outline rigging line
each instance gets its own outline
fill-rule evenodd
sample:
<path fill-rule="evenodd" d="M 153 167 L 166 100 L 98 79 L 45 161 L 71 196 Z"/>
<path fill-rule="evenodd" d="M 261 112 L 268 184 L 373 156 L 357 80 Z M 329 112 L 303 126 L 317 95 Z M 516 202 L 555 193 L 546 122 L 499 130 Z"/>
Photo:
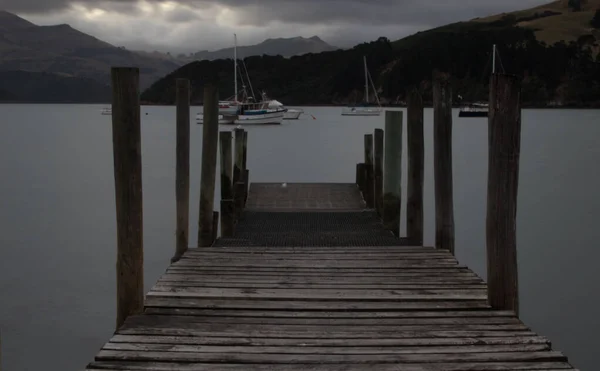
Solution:
<path fill-rule="evenodd" d="M 381 105 L 378 96 L 376 88 L 375 88 L 373 80 L 369 71 L 367 71 L 368 77 L 374 92 L 378 105 L 381 107 Z"/>
<path fill-rule="evenodd" d="M 245 61 L 246 60 L 242 59 L 242 64 L 246 73 L 247 78 L 250 88 L 253 98 L 256 99 L 255 96 L 253 88 L 251 81 L 249 77 L 249 74 L 246 66 Z"/>

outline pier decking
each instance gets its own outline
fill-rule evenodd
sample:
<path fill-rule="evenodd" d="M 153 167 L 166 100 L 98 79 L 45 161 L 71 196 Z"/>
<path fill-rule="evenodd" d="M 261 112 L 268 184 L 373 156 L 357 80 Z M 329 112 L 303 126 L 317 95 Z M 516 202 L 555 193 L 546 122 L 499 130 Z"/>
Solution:
<path fill-rule="evenodd" d="M 386 111 L 384 130 L 378 128 L 364 136 L 364 162 L 356 165 L 356 184 L 322 184 L 250 183 L 250 170 L 247 166 L 248 132 L 240 128 L 219 132 L 217 84 L 204 83 L 204 115 L 197 248 L 189 249 L 190 81 L 177 79 L 176 233 L 175 252 L 169 267 L 150 292 L 144 295 L 143 264 L 141 142 L 137 69 L 113 68 L 113 141 L 117 221 L 117 312 L 115 333 L 86 370 L 211 371 L 363 371 L 442 371 L 573 370 L 566 357 L 519 320 L 516 220 L 521 124 L 519 80 L 514 76 L 493 74 L 490 84 L 488 192 L 486 223 L 487 283 L 455 259 L 452 165 L 452 94 L 449 76 L 435 72 L 433 78 L 434 124 L 435 247 L 423 246 L 424 133 L 422 97 L 416 89 L 409 94 L 407 112 L 408 172 L 406 201 L 401 200 L 402 176 L 403 111 Z M 220 160 L 220 212 L 214 209 L 217 148 Z M 406 222 L 406 237 L 400 238 L 400 224 Z M 401 209 L 406 207 L 406 220 L 401 220 Z M 222 238 L 216 238 L 219 222 Z"/>
<path fill-rule="evenodd" d="M 551 349 L 550 342 L 524 325 L 512 311 L 492 310 L 487 301 L 487 287 L 480 277 L 459 263 L 449 251 L 420 246 L 401 246 L 401 240 L 385 229 L 374 211 L 367 208 L 355 184 L 276 184 L 251 185 L 246 209 L 238 223 L 233 237 L 217 240 L 213 246 L 188 250 L 179 261 L 171 265 L 146 297 L 144 314 L 129 317 L 88 366 L 87 370 L 224 371 L 243 370 L 321 371 L 404 370 L 408 371 L 497 370 L 559 370 L 572 369 L 564 355 Z"/>

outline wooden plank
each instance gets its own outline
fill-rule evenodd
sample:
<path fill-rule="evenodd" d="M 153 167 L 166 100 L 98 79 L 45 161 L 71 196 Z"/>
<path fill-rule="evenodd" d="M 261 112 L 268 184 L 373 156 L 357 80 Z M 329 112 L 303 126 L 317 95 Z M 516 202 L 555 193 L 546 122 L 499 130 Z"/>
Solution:
<path fill-rule="evenodd" d="M 420 286 L 427 287 L 435 285 L 442 286 L 461 286 L 468 285 L 475 286 L 486 285 L 480 278 L 471 276 L 458 276 L 454 275 L 447 278 L 440 276 L 436 276 L 430 277 L 424 274 L 419 275 L 401 276 L 393 277 L 389 280 L 378 277 L 344 276 L 327 276 L 320 279 L 316 276 L 291 276 L 282 275 L 278 276 L 268 275 L 264 276 L 260 275 L 255 276 L 230 274 L 219 275 L 210 273 L 204 274 L 191 274 L 171 272 L 161 277 L 159 284 L 167 285 L 171 282 L 188 283 L 192 285 L 197 284 L 206 284 L 208 287 L 211 284 L 241 284 L 272 285 L 276 284 L 280 285 L 331 286 L 343 285 L 352 286 L 367 286 L 378 285 L 383 287 L 388 286 Z M 380 283 L 385 281 L 385 285 Z"/>
<path fill-rule="evenodd" d="M 308 334 L 321 332 L 333 334 L 334 333 L 365 334 L 369 332 L 389 333 L 423 331 L 503 331 L 529 331 L 529 328 L 517 320 L 506 324 L 493 323 L 481 324 L 472 324 L 467 321 L 445 324 L 441 323 L 413 322 L 407 321 L 403 324 L 391 324 L 387 323 L 371 324 L 367 329 L 361 326 L 328 324 L 320 323 L 312 325 L 300 322 L 292 323 L 233 323 L 217 321 L 212 322 L 198 321 L 197 317 L 183 316 L 140 315 L 129 317 L 121 329 L 132 329 L 138 327 L 146 327 L 180 329 L 211 330 L 225 332 L 258 332 L 276 334 L 284 332 L 291 333 Z M 244 319 L 240 318 L 239 321 L 252 321 L 248 318 Z"/>
<path fill-rule="evenodd" d="M 228 271 L 239 272 L 260 271 L 273 273 L 278 272 L 283 273 L 287 272 L 308 273 L 340 274 L 347 273 L 374 273 L 378 274 L 408 272 L 412 273 L 419 272 L 428 272 L 441 274 L 444 272 L 452 271 L 451 272 L 468 274 L 470 272 L 463 266 L 450 266 L 452 265 L 440 266 L 408 265 L 393 267 L 367 267 L 363 268 L 359 267 L 314 267 L 306 266 L 302 267 L 294 266 L 281 266 L 277 267 L 259 266 L 193 266 L 173 266 L 168 269 L 168 272 L 175 271 Z"/>
<path fill-rule="evenodd" d="M 171 298 L 156 296 L 147 296 L 145 303 L 146 307 L 172 307 L 176 308 L 245 309 L 278 310 L 344 310 L 367 311 L 390 310 L 451 310 L 466 309 L 470 310 L 490 308 L 486 300 L 454 301 L 384 301 L 380 302 L 374 301 L 304 301 L 262 300 L 254 299 L 248 300 L 240 299 L 236 300 L 222 299 L 188 298 Z"/>
<path fill-rule="evenodd" d="M 490 317 L 503 317 L 516 318 L 515 312 L 509 311 L 477 310 L 462 311 L 458 310 L 446 311 L 408 311 L 396 312 L 390 311 L 368 312 L 363 312 L 346 310 L 336 311 L 306 311 L 246 310 L 208 309 L 186 308 L 151 308 L 146 308 L 146 313 L 151 314 L 174 315 L 201 316 L 209 316 L 213 317 L 226 316 L 232 317 L 285 318 L 314 318 L 318 319 L 337 318 L 348 318 L 352 319 L 363 318 L 371 319 L 382 318 L 454 318 L 468 317 L 472 319 Z"/>
<path fill-rule="evenodd" d="M 122 335 L 178 336 L 201 337 L 254 338 L 271 338 L 282 339 L 286 338 L 301 339 L 377 339 L 381 338 L 398 339 L 427 338 L 463 338 L 468 337 L 472 338 L 489 337 L 512 337 L 533 336 L 537 335 L 530 331 L 514 331 L 510 330 L 506 331 L 494 330 L 427 330 L 419 329 L 390 332 L 383 335 L 379 332 L 367 332 L 363 331 L 359 332 L 333 332 L 315 331 L 309 332 L 293 331 L 280 331 L 254 330 L 242 331 L 234 329 L 224 329 L 220 330 L 212 329 L 198 329 L 187 327 L 182 328 L 154 327 L 138 327 L 122 327 L 115 333 Z"/>
<path fill-rule="evenodd" d="M 334 347 L 306 346 L 225 346 L 205 345 L 145 344 L 119 343 L 108 343 L 101 349 L 105 350 L 139 352 L 169 352 L 206 353 L 223 354 L 225 358 L 232 354 L 239 356 L 249 354 L 290 355 L 288 354 L 307 355 L 389 355 L 414 354 L 429 354 L 433 356 L 440 354 L 498 353 L 513 352 L 538 352 L 551 350 L 548 344 L 533 344 L 501 345 L 467 345 L 410 347 L 382 347 L 378 346 L 366 347 L 362 346 L 348 347 L 344 346 Z"/>
<path fill-rule="evenodd" d="M 345 284 L 341 281 L 338 283 L 329 284 L 315 283 L 282 283 L 276 282 L 272 283 L 264 282 L 228 282 L 224 281 L 218 282 L 196 281 L 169 281 L 161 280 L 158 284 L 154 286 L 155 291 L 166 291 L 175 288 L 217 288 L 240 289 L 290 289 L 313 290 L 321 289 L 350 290 L 452 290 L 487 290 L 487 286 L 483 283 L 477 284 L 448 284 L 444 283 L 422 284 L 361 284 L 357 283 Z"/>
<path fill-rule="evenodd" d="M 116 335 L 111 339 L 112 343 L 160 344 L 197 345 L 261 346 L 277 346 L 286 347 L 291 346 L 314 347 L 409 347 L 425 346 L 497 345 L 544 344 L 550 344 L 546 338 L 536 336 L 508 337 L 484 337 L 472 338 L 468 337 L 456 338 L 416 338 L 394 339 L 385 338 L 367 339 L 299 339 L 289 338 L 285 339 L 273 338 L 242 338 L 208 337 L 170 336 L 127 335 Z"/>
<path fill-rule="evenodd" d="M 351 363 L 360 364 L 383 363 L 432 363 L 455 362 L 533 362 L 537 361 L 554 362 L 565 362 L 566 358 L 562 353 L 554 351 L 528 352 L 469 353 L 445 354 L 365 354 L 358 355 L 306 354 L 240 354 L 230 353 L 226 355 L 219 353 L 198 353 L 151 351 L 125 351 L 101 350 L 96 357 L 96 361 L 103 360 L 168 361 L 222 363 L 225 362 L 246 363 L 291 364 L 297 363 L 304 364 L 330 364 Z"/>
<path fill-rule="evenodd" d="M 362 253 L 351 253 L 345 252 L 325 254 L 318 254 L 300 253 L 288 254 L 266 253 L 239 252 L 234 254 L 210 253 L 204 253 L 186 254 L 183 259 L 191 261 L 196 261 L 205 259 L 224 260 L 240 260 L 248 258 L 271 260 L 287 260 L 291 261 L 304 260 L 354 260 L 358 259 L 377 260 L 400 259 L 405 260 L 452 260 L 456 261 L 456 259 L 450 255 L 445 253 L 414 253 L 404 254 L 400 252 Z"/>
<path fill-rule="evenodd" d="M 237 298 L 248 299 L 254 298 L 276 300 L 317 300 L 328 301 L 351 300 L 386 301 L 407 300 L 487 300 L 487 292 L 483 290 L 453 290 L 449 292 L 445 290 L 349 290 L 317 289 L 313 290 L 291 289 L 243 289 L 188 287 L 174 287 L 170 288 L 154 287 L 145 297 L 208 298 L 233 299 Z"/>
<path fill-rule="evenodd" d="M 255 317 L 207 316 L 203 317 L 199 316 L 179 316 L 175 315 L 165 316 L 155 316 L 148 314 L 143 317 L 143 324 L 148 322 L 176 324 L 187 323 L 236 324 L 279 325 L 326 326 L 393 326 L 416 325 L 516 325 L 523 326 L 522 322 L 517 317 L 482 317 L 476 318 L 465 317 L 431 318 L 424 317 L 418 318 L 395 318 L 391 317 L 383 318 L 293 318 L 277 317 L 273 318 Z M 134 319 L 132 323 L 141 323 Z"/>
<path fill-rule="evenodd" d="M 200 370 L 215 371 L 364 371 L 376 366 L 376 371 L 503 371 L 551 371 L 573 369 L 567 362 L 538 362 L 534 363 L 528 362 L 462 362 L 409 364 L 405 363 L 387 364 L 376 364 L 367 368 L 363 365 L 340 364 L 336 365 L 330 364 L 299 364 L 291 365 L 255 364 L 233 364 L 183 363 L 161 362 L 125 362 L 104 361 L 91 363 L 88 370 L 149 371 L 196 371 Z"/>

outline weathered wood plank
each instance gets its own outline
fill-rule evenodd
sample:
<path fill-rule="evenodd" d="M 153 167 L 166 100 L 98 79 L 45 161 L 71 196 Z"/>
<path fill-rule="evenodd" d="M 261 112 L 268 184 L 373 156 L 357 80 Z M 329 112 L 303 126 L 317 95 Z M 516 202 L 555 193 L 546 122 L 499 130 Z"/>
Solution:
<path fill-rule="evenodd" d="M 356 365 L 346 364 L 335 365 L 331 364 L 296 364 L 292 365 L 268 364 L 228 364 L 151 362 L 118 362 L 92 362 L 87 370 L 150 371 L 197 371 L 201 370 L 212 371 L 365 371 L 365 364 Z M 440 363 L 410 364 L 404 363 L 371 365 L 378 371 L 525 371 L 551 371 L 573 369 L 567 362 L 538 362 L 534 363 L 528 362 L 450 362 L 441 364 Z"/>
<path fill-rule="evenodd" d="M 368 290 L 459 290 L 487 290 L 487 285 L 480 283 L 475 285 L 471 284 L 449 284 L 441 283 L 426 285 L 428 284 L 373 284 L 369 285 L 359 284 L 344 284 L 343 281 L 336 284 L 308 283 L 275 283 L 253 282 L 210 282 L 171 281 L 167 281 L 161 280 L 154 288 L 158 291 L 165 291 L 174 288 L 179 288 L 183 287 L 190 288 L 213 288 L 246 289 L 301 289 L 306 290 L 327 289 Z"/>
<path fill-rule="evenodd" d="M 393 310 L 451 310 L 464 309 L 473 310 L 490 308 L 486 300 L 454 301 L 384 301 L 380 302 L 374 301 L 353 301 L 349 300 L 339 301 L 325 301 L 261 300 L 254 299 L 250 300 L 238 299 L 239 300 L 191 298 L 172 298 L 149 296 L 145 302 L 146 307 L 196 308 L 225 309 L 283 310 L 343 310 L 366 311 Z"/>
<path fill-rule="evenodd" d="M 180 287 L 166 288 L 154 287 L 145 297 L 204 298 L 219 298 L 223 299 L 248 298 L 279 300 L 317 300 L 328 301 L 351 300 L 370 300 L 385 301 L 408 300 L 487 300 L 487 291 L 483 289 L 475 290 L 453 290 L 449 292 L 445 290 L 372 290 L 316 289 L 312 290 L 292 289 L 240 289 L 193 287 Z"/>
<path fill-rule="evenodd" d="M 177 352 L 222 354 L 226 357 L 231 354 L 239 355 L 252 354 L 276 354 L 320 355 L 389 355 L 412 354 L 430 354 L 435 357 L 439 354 L 499 353 L 508 352 L 537 352 L 551 350 L 548 344 L 487 345 L 461 345 L 417 347 L 382 347 L 378 346 L 366 347 L 362 346 L 348 347 L 344 346 L 336 347 L 304 346 L 293 347 L 289 346 L 226 346 L 204 345 L 200 346 L 194 345 L 112 343 L 108 343 L 101 349 L 106 350 L 140 352 Z"/>
<path fill-rule="evenodd" d="M 278 317 L 273 318 L 257 317 L 219 316 L 188 316 L 170 315 L 168 316 L 156 315 L 147 314 L 142 316 L 131 317 L 129 323 L 165 323 L 169 324 L 206 323 L 271 325 L 275 324 L 288 325 L 300 325 L 305 326 L 314 325 L 325 326 L 323 325 L 336 326 L 348 325 L 365 326 L 384 326 L 427 325 L 489 325 L 493 324 L 504 325 L 516 325 L 523 326 L 523 323 L 516 317 L 481 317 L 477 318 L 469 317 L 452 317 L 446 318 L 416 317 L 402 318 L 394 317 L 372 318 L 300 318 Z"/>
<path fill-rule="evenodd" d="M 221 317 L 219 316 L 242 317 L 273 318 L 304 318 L 327 319 L 331 318 L 350 319 L 356 319 L 361 318 L 366 319 L 389 318 L 459 318 L 466 317 L 475 321 L 479 318 L 492 317 L 503 317 L 516 318 L 515 312 L 509 311 L 475 310 L 462 311 L 460 310 L 444 311 L 390 311 L 366 312 L 360 312 L 347 310 L 335 311 L 289 311 L 267 310 L 258 311 L 252 310 L 203 309 L 191 308 L 151 308 L 146 308 L 146 313 L 151 314 L 176 315 Z"/>
<path fill-rule="evenodd" d="M 227 362 L 246 363 L 292 364 L 297 363 L 335 364 L 346 363 L 364 364 L 381 363 L 396 363 L 400 362 L 411 363 L 432 363 L 455 362 L 459 361 L 466 362 L 532 362 L 536 361 L 553 362 L 563 362 L 567 360 L 562 353 L 554 351 L 528 352 L 469 353 L 445 354 L 363 354 L 359 355 L 305 354 L 272 354 L 198 353 L 150 351 L 124 351 L 102 350 L 96 355 L 96 360 L 114 360 L 157 361 L 165 360 L 170 361 L 196 362 L 223 363 Z"/>
<path fill-rule="evenodd" d="M 112 343 L 160 344 L 197 345 L 262 346 L 278 346 L 285 347 L 290 346 L 313 347 L 415 347 L 420 346 L 424 347 L 437 346 L 492 345 L 548 344 L 550 343 L 546 338 L 535 336 L 509 337 L 447 338 L 416 338 L 394 339 L 385 338 L 369 339 L 298 339 L 290 338 L 286 339 L 272 338 L 240 338 L 206 337 L 166 336 L 131 335 L 116 335 L 111 339 Z"/>

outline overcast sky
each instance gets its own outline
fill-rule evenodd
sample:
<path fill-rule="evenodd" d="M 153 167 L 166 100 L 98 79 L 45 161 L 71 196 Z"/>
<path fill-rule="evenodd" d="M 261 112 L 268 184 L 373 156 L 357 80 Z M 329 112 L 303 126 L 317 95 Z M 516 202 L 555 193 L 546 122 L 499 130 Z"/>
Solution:
<path fill-rule="evenodd" d="M 452 22 L 540 5 L 549 0 L 210 0 L 176 0 L 172 1 L 140 0 L 0 0 L 0 7 L 18 14 L 32 22 L 42 25 L 65 23 L 110 43 L 128 48 L 177 52 L 185 51 L 212 50 L 233 45 L 232 34 L 237 33 L 240 46 L 257 43 L 267 38 L 301 36 L 308 37 L 317 35 L 333 45 L 345 47 L 384 36 L 394 40 L 418 31 Z"/>

